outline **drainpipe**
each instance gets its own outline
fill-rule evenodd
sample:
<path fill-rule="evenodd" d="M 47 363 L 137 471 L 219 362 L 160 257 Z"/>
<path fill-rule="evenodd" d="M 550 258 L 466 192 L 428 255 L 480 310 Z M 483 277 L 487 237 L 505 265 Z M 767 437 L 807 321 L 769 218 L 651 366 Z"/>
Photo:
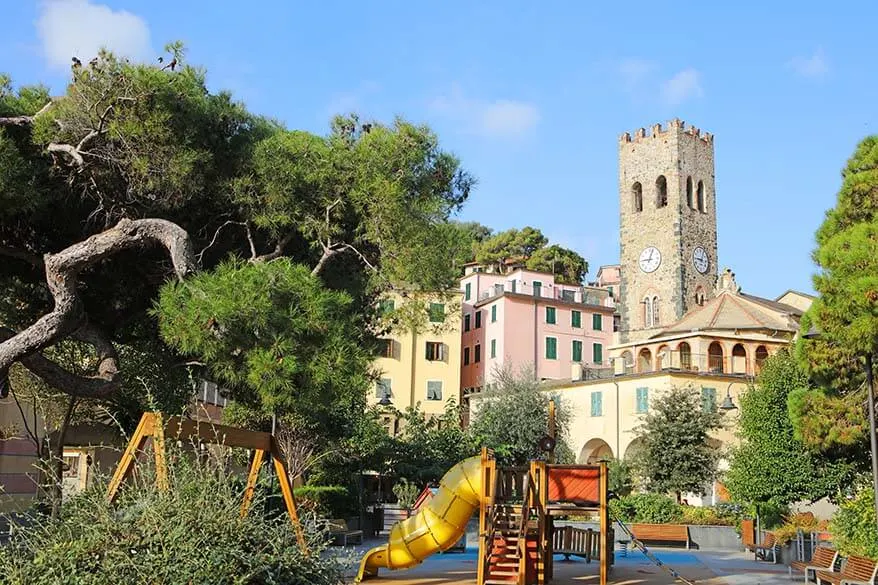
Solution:
<path fill-rule="evenodd" d="M 619 385 L 617 381 L 613 380 L 616 390 L 616 412 L 617 416 L 616 439 L 616 457 L 619 461 L 623 458 L 621 456 L 620 445 L 620 390 Z"/>
<path fill-rule="evenodd" d="M 538 301 L 536 297 L 533 298 L 534 338 L 534 344 L 533 357 L 535 381 L 539 381 L 538 367 L 538 351 L 539 345 L 538 341 L 539 337 L 538 328 Z"/>

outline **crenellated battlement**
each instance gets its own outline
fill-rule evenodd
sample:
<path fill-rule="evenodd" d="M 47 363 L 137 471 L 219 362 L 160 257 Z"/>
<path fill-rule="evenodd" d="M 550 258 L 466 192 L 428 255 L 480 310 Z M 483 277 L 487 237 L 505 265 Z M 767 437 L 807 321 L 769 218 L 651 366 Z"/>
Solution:
<path fill-rule="evenodd" d="M 699 139 L 709 145 L 713 145 L 713 134 L 705 132 L 703 134 L 700 129 L 691 125 L 688 125 L 682 120 L 675 118 L 668 122 L 666 128 L 661 124 L 654 124 L 648 133 L 645 128 L 640 128 L 635 131 L 633 136 L 628 132 L 623 133 L 620 137 L 620 143 L 636 143 L 665 136 L 669 133 L 684 133 Z"/>

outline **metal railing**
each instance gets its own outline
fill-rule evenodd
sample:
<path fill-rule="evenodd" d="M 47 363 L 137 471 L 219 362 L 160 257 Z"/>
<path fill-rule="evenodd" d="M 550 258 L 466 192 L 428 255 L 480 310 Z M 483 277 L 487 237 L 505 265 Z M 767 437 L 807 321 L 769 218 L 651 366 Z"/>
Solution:
<path fill-rule="evenodd" d="M 714 374 L 755 375 L 759 373 L 763 360 L 748 356 L 713 354 L 699 354 L 676 350 L 665 350 L 654 353 L 652 351 L 646 352 L 642 351 L 633 357 L 629 352 L 621 357 L 625 360 L 624 373 L 628 374 L 670 370 Z"/>
<path fill-rule="evenodd" d="M 572 303 L 612 307 L 616 306 L 614 300 L 606 293 L 585 290 L 584 288 L 572 287 L 566 285 L 538 286 L 521 284 L 517 281 L 507 281 L 506 283 L 496 284 L 487 290 L 481 292 L 478 301 L 496 297 L 506 293 L 514 293 L 546 299 L 559 300 Z"/>

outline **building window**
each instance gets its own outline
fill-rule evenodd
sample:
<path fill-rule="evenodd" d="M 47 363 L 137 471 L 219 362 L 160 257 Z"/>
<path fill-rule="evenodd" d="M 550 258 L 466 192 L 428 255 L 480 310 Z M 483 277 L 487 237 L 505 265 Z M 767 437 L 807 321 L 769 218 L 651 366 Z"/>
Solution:
<path fill-rule="evenodd" d="M 427 382 L 427 400 L 442 400 L 442 381 L 437 381 L 431 380 Z"/>
<path fill-rule="evenodd" d="M 691 209 L 693 206 L 693 185 L 691 176 L 688 175 L 686 183 L 686 192 L 687 206 Z"/>
<path fill-rule="evenodd" d="M 571 290 L 561 290 L 561 299 L 565 301 L 571 302 L 575 302 L 575 291 Z"/>
<path fill-rule="evenodd" d="M 479 363 L 481 360 L 481 345 L 477 343 L 474 347 L 474 363 Z"/>
<path fill-rule="evenodd" d="M 482 311 L 480 310 L 475 312 L 475 324 L 474 326 L 476 329 L 481 328 L 481 317 Z"/>
<path fill-rule="evenodd" d="M 441 303 L 430 303 L 428 312 L 430 322 L 437 323 L 441 323 L 445 321 L 445 305 Z"/>
<path fill-rule="evenodd" d="M 652 297 L 646 297 L 642 302 L 644 306 L 643 316 L 643 320 L 644 328 L 651 328 L 653 325 L 653 320 Z"/>
<path fill-rule="evenodd" d="M 571 326 L 575 328 L 581 328 L 581 312 L 574 309 L 571 313 Z"/>
<path fill-rule="evenodd" d="M 572 362 L 581 362 L 582 358 L 583 342 L 579 340 L 572 340 Z"/>
<path fill-rule="evenodd" d="M 445 357 L 445 348 L 444 343 L 428 341 L 426 344 L 426 360 L 431 361 L 444 361 Z"/>
<path fill-rule="evenodd" d="M 641 387 L 636 389 L 636 413 L 640 414 L 647 413 L 649 404 L 648 399 L 648 387 Z"/>
<path fill-rule="evenodd" d="M 466 332 L 470 331 L 471 327 L 471 315 L 467 313 L 464 317 L 464 332 Z"/>
<path fill-rule="evenodd" d="M 471 283 L 466 283 L 465 286 L 465 300 L 468 300 L 467 301 L 471 299 Z"/>
<path fill-rule="evenodd" d="M 533 281 L 532 284 L 532 290 L 533 296 L 537 297 L 541 297 L 542 296 L 541 291 L 542 285 L 541 281 Z"/>
<path fill-rule="evenodd" d="M 497 318 L 497 305 L 492 305 L 491 308 L 491 321 L 492 323 L 496 322 Z"/>
<path fill-rule="evenodd" d="M 602 358 L 602 353 L 603 349 L 602 344 L 598 343 L 593 343 L 593 364 L 602 364 L 603 359 Z"/>
<path fill-rule="evenodd" d="M 490 342 L 490 355 L 491 359 L 496 358 L 496 339 L 492 339 Z"/>
<path fill-rule="evenodd" d="M 548 359 L 557 359 L 557 338 L 553 337 L 546 337 L 545 357 Z"/>
<path fill-rule="evenodd" d="M 643 211 L 642 187 L 639 182 L 635 182 L 632 187 L 632 191 L 633 203 L 634 211 L 639 212 Z"/>
<path fill-rule="evenodd" d="M 614 288 L 611 286 L 610 285 L 607 289 L 609 294 L 609 298 L 614 298 Z"/>
<path fill-rule="evenodd" d="M 602 314 L 593 314 L 592 322 L 592 326 L 593 330 L 598 331 L 602 330 Z"/>
<path fill-rule="evenodd" d="M 659 299 L 656 295 L 652 300 L 652 309 L 653 313 L 652 322 L 652 326 L 658 326 L 660 323 Z"/>
<path fill-rule="evenodd" d="M 706 412 L 711 412 L 715 411 L 716 407 L 716 389 L 714 388 L 702 387 L 702 409 Z"/>
<path fill-rule="evenodd" d="M 391 299 L 384 299 L 379 302 L 379 311 L 382 316 L 386 316 L 393 311 L 395 307 L 395 302 Z"/>
<path fill-rule="evenodd" d="M 470 361 L 470 348 L 466 346 L 463 350 L 463 365 L 469 365 Z"/>
<path fill-rule="evenodd" d="M 705 297 L 703 289 L 700 286 L 696 288 L 695 295 L 695 304 L 699 306 L 703 306 L 705 301 Z"/>
<path fill-rule="evenodd" d="M 591 393 L 591 416 L 595 417 L 602 416 L 602 391 L 595 391 Z"/>
<path fill-rule="evenodd" d="M 660 175 L 656 181 L 656 208 L 662 208 L 668 206 L 668 198 L 667 181 L 664 175 Z"/>
<path fill-rule="evenodd" d="M 381 356 L 387 358 L 394 358 L 394 343 L 392 339 L 381 339 L 379 340 Z"/>
<path fill-rule="evenodd" d="M 682 369 L 687 370 L 692 369 L 691 350 L 689 344 L 685 342 L 681 342 L 678 346 L 678 350 Z"/>
<path fill-rule="evenodd" d="M 376 383 L 376 398 L 380 399 L 385 397 L 390 398 L 392 395 L 392 383 L 391 379 L 387 378 L 380 378 Z"/>
<path fill-rule="evenodd" d="M 546 324 L 556 324 L 556 309 L 553 307 L 546 307 Z"/>
<path fill-rule="evenodd" d="M 699 179 L 697 186 L 697 195 L 696 199 L 697 203 L 697 207 L 700 212 L 705 212 L 705 204 L 704 189 L 703 182 Z"/>

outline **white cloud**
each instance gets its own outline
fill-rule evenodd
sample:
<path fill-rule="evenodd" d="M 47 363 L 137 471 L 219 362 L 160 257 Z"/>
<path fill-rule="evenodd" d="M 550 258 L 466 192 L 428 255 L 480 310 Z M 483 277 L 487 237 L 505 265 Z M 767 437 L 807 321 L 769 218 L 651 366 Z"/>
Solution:
<path fill-rule="evenodd" d="M 85 62 L 96 56 L 100 48 L 106 48 L 131 59 L 147 59 L 151 57 L 150 30 L 145 20 L 134 14 L 122 10 L 116 11 L 105 5 L 93 3 L 88 0 L 46 0 L 41 4 L 37 27 L 44 55 L 50 67 L 58 68 L 69 67 L 74 56 Z"/>
<path fill-rule="evenodd" d="M 513 138 L 523 136 L 534 128 L 540 120 L 539 108 L 530 103 L 506 99 L 486 101 L 466 97 L 459 86 L 454 84 L 449 95 L 436 98 L 430 104 L 431 109 L 447 117 L 455 120 L 464 127 L 465 131 L 489 138 Z"/>
<path fill-rule="evenodd" d="M 688 68 L 681 71 L 663 83 L 661 87 L 661 94 L 664 101 L 671 105 L 678 105 L 689 99 L 701 97 L 704 93 L 700 83 L 700 75 L 698 71 L 693 68 Z"/>
<path fill-rule="evenodd" d="M 815 51 L 812 56 L 806 58 L 801 56 L 793 58 L 788 64 L 796 73 L 803 77 L 814 79 L 823 78 L 829 71 L 829 63 L 822 49 L 819 46 Z"/>

